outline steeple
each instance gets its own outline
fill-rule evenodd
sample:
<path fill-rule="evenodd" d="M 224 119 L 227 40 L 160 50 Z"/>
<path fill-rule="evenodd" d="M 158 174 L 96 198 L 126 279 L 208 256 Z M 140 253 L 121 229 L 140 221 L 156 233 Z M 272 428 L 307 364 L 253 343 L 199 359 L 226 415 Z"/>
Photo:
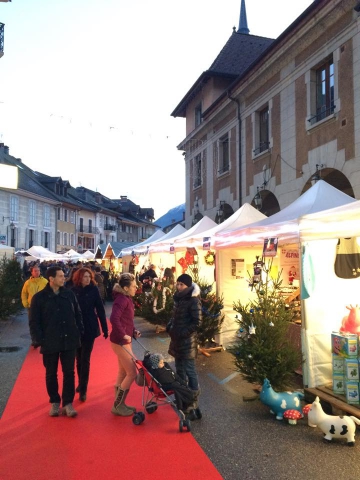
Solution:
<path fill-rule="evenodd" d="M 239 21 L 239 25 L 238 32 L 236 33 L 248 34 L 251 32 L 250 31 L 248 27 L 247 20 L 246 11 L 245 0 L 241 0 L 240 17 Z"/>

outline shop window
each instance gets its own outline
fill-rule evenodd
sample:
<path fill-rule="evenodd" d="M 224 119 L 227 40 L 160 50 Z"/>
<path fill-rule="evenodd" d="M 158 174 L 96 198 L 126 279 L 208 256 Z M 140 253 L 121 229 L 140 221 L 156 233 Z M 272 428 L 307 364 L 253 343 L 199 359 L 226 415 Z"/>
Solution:
<path fill-rule="evenodd" d="M 266 105 L 265 107 L 255 113 L 255 123 L 254 148 L 253 150 L 254 156 L 258 155 L 268 150 L 270 146 L 270 114 L 269 105 Z"/>

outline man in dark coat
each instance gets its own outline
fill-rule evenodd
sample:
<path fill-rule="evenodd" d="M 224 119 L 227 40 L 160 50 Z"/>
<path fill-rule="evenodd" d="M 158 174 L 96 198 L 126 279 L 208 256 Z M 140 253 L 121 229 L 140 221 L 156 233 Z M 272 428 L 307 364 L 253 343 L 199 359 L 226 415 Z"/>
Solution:
<path fill-rule="evenodd" d="M 73 408 L 72 404 L 75 394 L 75 374 L 74 376 L 76 351 L 80 344 L 80 340 L 84 330 L 81 311 L 75 295 L 72 291 L 64 288 L 65 277 L 61 267 L 55 266 L 49 268 L 46 275 L 49 282 L 44 289 L 34 295 L 31 302 L 30 311 L 30 327 L 31 337 L 40 347 L 40 352 L 43 356 L 43 363 L 46 370 L 46 386 L 51 405 L 49 416 L 59 416 L 60 410 L 60 402 L 62 399 L 63 413 L 70 417 L 75 417 L 77 413 Z M 63 380 L 62 396 L 60 398 L 57 375 L 59 358 L 62 366 Z"/>
<path fill-rule="evenodd" d="M 195 359 L 197 355 L 197 341 L 196 334 L 202 320 L 200 293 L 200 289 L 198 285 L 192 282 L 191 275 L 183 274 L 178 277 L 176 285 L 177 290 L 174 295 L 174 308 L 173 315 L 167 326 L 167 331 L 171 339 L 168 352 L 171 355 L 175 358 L 176 373 L 184 380 L 188 382 L 189 388 L 193 390 L 198 397 L 200 392 L 199 388 L 198 377 L 195 364 Z"/>
<path fill-rule="evenodd" d="M 140 275 L 139 279 L 142 284 L 142 290 L 144 293 L 149 292 L 151 292 L 154 279 L 158 277 L 157 276 L 155 269 L 157 267 L 153 264 L 151 264 L 147 270 L 141 275 Z"/>

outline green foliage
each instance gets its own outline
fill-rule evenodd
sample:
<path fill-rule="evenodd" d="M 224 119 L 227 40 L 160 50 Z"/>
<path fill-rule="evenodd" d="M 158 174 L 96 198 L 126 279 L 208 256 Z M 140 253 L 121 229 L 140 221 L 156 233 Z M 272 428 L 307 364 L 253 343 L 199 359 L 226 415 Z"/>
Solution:
<path fill-rule="evenodd" d="M 265 280 L 253 286 L 257 298 L 245 304 L 240 301 L 234 302 L 233 309 L 240 314 L 237 320 L 239 324 L 239 342 L 229 349 L 234 356 L 234 361 L 238 371 L 242 373 L 247 380 L 254 383 L 262 384 L 265 378 L 269 379 L 274 389 L 283 389 L 290 386 L 294 371 L 301 363 L 301 355 L 289 338 L 289 324 L 294 316 L 292 310 L 284 301 L 280 293 L 281 283 L 281 271 L 275 280 L 270 275 L 272 263 L 271 261 L 263 268 Z"/>
<path fill-rule="evenodd" d="M 199 346 L 204 348 L 214 346 L 215 343 L 214 336 L 220 333 L 221 327 L 225 317 L 221 312 L 224 305 L 222 296 L 217 296 L 216 293 L 211 293 L 212 289 L 212 285 L 199 277 L 199 270 L 196 264 L 188 267 L 189 273 L 192 277 L 194 282 L 200 287 L 200 295 L 202 306 L 202 322 L 199 330 L 197 336 Z"/>
<path fill-rule="evenodd" d="M 142 293 L 140 289 L 134 297 L 135 311 L 135 315 L 142 317 L 151 323 L 151 324 L 164 326 L 167 324 L 171 317 L 173 306 L 173 291 L 170 289 L 162 285 L 161 291 L 154 287 L 150 293 Z M 162 311 L 164 300 L 163 292 L 165 287 L 165 307 Z M 154 300 L 156 300 L 156 307 L 154 307 Z M 156 308 L 157 312 L 156 314 L 153 308 Z"/>
<path fill-rule="evenodd" d="M 16 259 L 8 259 L 4 256 L 0 261 L 0 319 L 5 320 L 11 315 L 15 314 L 22 309 L 21 296 L 21 292 L 23 284 L 21 267 Z"/>

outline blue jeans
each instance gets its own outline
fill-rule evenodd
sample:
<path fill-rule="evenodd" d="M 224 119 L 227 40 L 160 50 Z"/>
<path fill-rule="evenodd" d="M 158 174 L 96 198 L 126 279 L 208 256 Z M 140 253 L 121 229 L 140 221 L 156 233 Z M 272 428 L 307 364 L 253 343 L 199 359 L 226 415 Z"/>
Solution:
<path fill-rule="evenodd" d="M 43 363 L 46 370 L 46 386 L 48 394 L 50 398 L 50 403 L 60 403 L 60 396 L 58 390 L 58 374 L 57 376 L 59 358 L 61 363 L 63 375 L 62 402 L 63 406 L 73 402 L 75 394 L 75 358 L 76 350 L 69 350 L 65 351 L 62 351 L 50 354 L 43 354 Z"/>
<path fill-rule="evenodd" d="M 188 385 L 190 389 L 195 391 L 199 390 L 198 376 L 196 371 L 195 364 L 195 359 L 175 359 L 175 364 L 176 372 L 183 380 L 188 382 Z"/>

